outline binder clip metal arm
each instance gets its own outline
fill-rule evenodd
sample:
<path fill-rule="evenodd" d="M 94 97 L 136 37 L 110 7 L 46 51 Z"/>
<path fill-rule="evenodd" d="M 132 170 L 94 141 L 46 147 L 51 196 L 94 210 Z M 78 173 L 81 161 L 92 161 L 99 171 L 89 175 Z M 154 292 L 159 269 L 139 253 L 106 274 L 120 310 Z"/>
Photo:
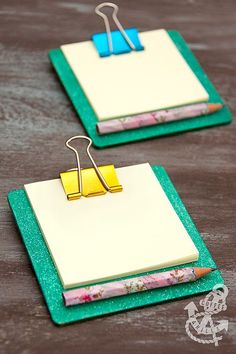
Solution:
<path fill-rule="evenodd" d="M 119 183 L 115 170 L 114 165 L 97 166 L 89 150 L 92 144 L 92 140 L 85 136 L 74 136 L 66 141 L 66 147 L 73 151 L 76 157 L 77 167 L 68 171 L 60 173 L 61 181 L 68 200 L 73 200 L 78 199 L 82 196 L 88 197 L 93 196 L 104 195 L 107 191 L 112 193 L 119 192 L 123 190 L 122 186 Z M 70 143 L 77 139 L 83 139 L 89 141 L 86 151 L 89 158 L 91 162 L 93 167 L 85 169 L 81 169 L 79 153 Z"/>

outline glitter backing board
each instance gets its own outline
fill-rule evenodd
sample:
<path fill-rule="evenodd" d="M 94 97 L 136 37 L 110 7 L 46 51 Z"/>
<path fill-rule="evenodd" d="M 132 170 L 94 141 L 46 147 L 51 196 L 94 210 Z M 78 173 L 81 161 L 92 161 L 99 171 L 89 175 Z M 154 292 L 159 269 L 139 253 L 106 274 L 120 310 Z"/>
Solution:
<path fill-rule="evenodd" d="M 114 145 L 152 138 L 160 136 L 178 133 L 186 131 L 204 128 L 216 125 L 231 123 L 232 118 L 231 113 L 226 106 L 222 110 L 210 115 L 177 121 L 165 123 L 158 125 L 146 127 L 99 136 L 96 130 L 96 124 L 98 121 L 95 113 L 68 63 L 60 49 L 54 49 L 49 52 L 49 58 L 61 81 L 86 131 L 93 141 L 93 143 L 96 147 L 103 148 Z M 224 103 L 198 62 L 181 35 L 176 31 L 170 30 L 168 34 L 192 70 L 198 78 L 209 95 L 209 103 L 213 102 Z"/>
<path fill-rule="evenodd" d="M 212 290 L 213 286 L 218 283 L 223 283 L 223 279 L 219 271 L 215 271 L 193 283 L 180 284 L 175 286 L 161 288 L 100 301 L 88 303 L 67 308 L 64 305 L 62 297 L 63 288 L 44 240 L 35 217 L 24 190 L 13 190 L 8 195 L 8 200 L 30 259 L 34 268 L 39 283 L 49 310 L 51 317 L 55 324 L 60 325 L 103 315 L 136 308 L 201 293 Z M 163 167 L 153 166 L 153 170 L 161 185 L 179 217 L 199 251 L 199 260 L 188 264 L 187 266 L 201 267 L 214 267 L 216 266 L 206 246 L 192 221 L 179 196 Z M 181 267 L 180 266 L 162 269 L 162 271 Z"/>

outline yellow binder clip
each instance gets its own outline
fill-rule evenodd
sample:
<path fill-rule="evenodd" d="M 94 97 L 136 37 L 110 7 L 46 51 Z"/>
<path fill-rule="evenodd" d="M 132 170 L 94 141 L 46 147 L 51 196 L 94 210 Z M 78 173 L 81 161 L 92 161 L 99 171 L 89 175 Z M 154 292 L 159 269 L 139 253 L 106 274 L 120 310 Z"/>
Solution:
<path fill-rule="evenodd" d="M 73 200 L 78 199 L 82 196 L 88 197 L 95 196 L 103 195 L 108 191 L 112 193 L 119 192 L 123 190 L 122 186 L 119 183 L 115 170 L 114 165 L 97 166 L 89 150 L 92 143 L 91 139 L 85 136 L 74 136 L 66 141 L 66 146 L 76 154 L 77 167 L 76 168 L 60 173 L 61 181 L 68 200 Z M 69 143 L 77 139 L 84 139 L 90 142 L 87 147 L 87 154 L 93 166 L 92 168 L 81 169 L 80 164 L 80 160 L 78 151 Z"/>

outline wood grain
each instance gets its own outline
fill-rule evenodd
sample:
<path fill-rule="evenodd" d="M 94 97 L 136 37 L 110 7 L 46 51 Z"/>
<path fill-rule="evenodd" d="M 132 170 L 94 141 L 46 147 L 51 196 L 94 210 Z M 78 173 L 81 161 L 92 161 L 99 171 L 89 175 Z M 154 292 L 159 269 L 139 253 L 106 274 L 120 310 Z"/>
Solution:
<path fill-rule="evenodd" d="M 74 163 L 72 154 L 65 150 L 64 145 L 66 138 L 84 131 L 47 58 L 47 52 L 61 44 L 88 39 L 92 33 L 104 29 L 101 20 L 93 13 L 96 1 L 89 0 L 82 3 L 72 0 L 33 0 L 1 0 L 0 7 L 1 32 L 0 37 L 0 151 L 0 179 L 1 202 L 0 207 L 1 233 L 0 260 L 1 264 L 0 337 L 1 353 L 43 354 L 74 353 L 157 353 L 212 353 L 216 351 L 231 353 L 235 351 L 236 338 L 235 261 L 236 237 L 235 213 L 236 173 L 235 161 L 236 141 L 236 129 L 234 121 L 231 125 L 208 129 L 101 150 L 94 150 L 95 158 L 102 163 L 116 162 L 117 166 L 146 162 L 163 165 L 167 170 L 220 269 L 230 290 L 227 311 L 218 315 L 217 320 L 229 319 L 229 330 L 220 343 L 219 350 L 211 345 L 197 344 L 187 337 L 184 327 L 186 319 L 184 308 L 191 299 L 186 299 L 97 319 L 60 328 L 54 326 L 51 321 L 6 200 L 7 191 L 22 187 L 24 183 L 57 177 L 59 172 L 68 168 Z M 117 2 L 120 6 L 120 18 L 125 26 L 136 25 L 141 31 L 159 28 L 176 29 L 182 33 L 231 110 L 236 112 L 236 42 L 235 38 L 236 0 L 148 0 L 144 1 L 122 0 Z M 197 306 L 201 297 L 193 297 Z"/>

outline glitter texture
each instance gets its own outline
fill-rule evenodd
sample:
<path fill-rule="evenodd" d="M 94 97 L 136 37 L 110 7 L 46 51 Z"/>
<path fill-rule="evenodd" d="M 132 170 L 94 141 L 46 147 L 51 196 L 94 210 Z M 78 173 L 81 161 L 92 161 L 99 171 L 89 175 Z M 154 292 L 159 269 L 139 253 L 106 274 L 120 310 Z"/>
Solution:
<path fill-rule="evenodd" d="M 223 283 L 223 279 L 219 271 L 215 271 L 193 283 L 180 284 L 172 287 L 155 289 L 144 292 L 137 293 L 119 297 L 66 308 L 63 301 L 62 293 L 64 290 L 61 283 L 35 217 L 24 190 L 13 190 L 8 195 L 8 200 L 20 232 L 28 254 L 34 268 L 39 283 L 53 321 L 59 325 L 107 314 L 131 309 L 143 306 L 159 303 L 165 301 L 196 294 L 212 290 L 213 286 L 218 283 Z M 188 263 L 188 266 L 199 267 L 216 267 L 216 266 L 207 248 L 190 217 L 173 185 L 163 167 L 154 166 L 153 169 L 161 185 L 179 217 L 199 251 L 199 261 Z M 180 266 L 162 269 L 162 271 L 179 268 Z M 150 274 L 153 272 L 149 272 L 144 274 Z"/>
<path fill-rule="evenodd" d="M 68 63 L 60 49 L 54 49 L 49 52 L 49 58 L 61 81 L 84 127 L 88 134 L 92 139 L 95 146 L 102 148 L 114 145 L 167 135 L 217 125 L 230 123 L 232 119 L 232 115 L 226 106 L 221 110 L 204 118 L 200 117 L 165 123 L 159 125 L 144 127 L 139 129 L 119 132 L 112 134 L 108 134 L 100 136 L 97 134 L 96 125 L 98 121 L 95 113 Z M 169 35 L 186 61 L 206 90 L 209 95 L 209 102 L 224 103 L 214 87 L 203 70 L 195 57 L 180 34 L 175 31 L 168 31 Z"/>

